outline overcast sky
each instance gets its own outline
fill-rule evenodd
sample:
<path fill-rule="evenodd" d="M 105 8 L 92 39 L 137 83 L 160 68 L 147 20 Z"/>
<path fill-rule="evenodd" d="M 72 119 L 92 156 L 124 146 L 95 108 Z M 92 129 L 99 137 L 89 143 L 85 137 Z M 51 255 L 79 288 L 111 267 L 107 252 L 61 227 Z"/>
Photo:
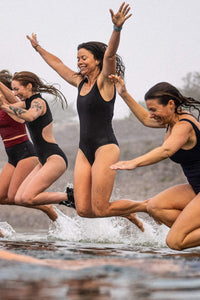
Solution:
<path fill-rule="evenodd" d="M 12 72 L 26 70 L 34 72 L 40 77 L 51 83 L 59 83 L 70 104 L 74 103 L 75 108 L 77 91 L 58 76 L 40 57 L 30 45 L 25 34 L 37 33 L 40 44 L 46 49 L 55 54 L 68 66 L 76 70 L 77 52 L 76 48 L 79 43 L 94 40 L 108 43 L 112 30 L 112 24 L 109 11 L 111 7 L 116 13 L 122 1 L 116 0 L 11 0 L 7 2 L 0 0 L 1 46 L 0 50 L 1 56 L 0 69 L 8 69 Z M 128 89 L 138 102 L 143 100 L 144 94 L 151 86 L 160 81 L 167 81 L 178 87 L 184 86 L 182 79 L 189 72 L 199 71 L 200 37 L 199 29 L 200 25 L 200 0 L 136 0 L 127 2 L 131 6 L 133 15 L 125 24 L 122 31 L 120 46 L 118 52 L 123 59 L 126 66 L 126 72 L 125 77 Z M 116 102 L 115 117 L 125 117 L 128 113 L 128 109 L 119 96 Z"/>

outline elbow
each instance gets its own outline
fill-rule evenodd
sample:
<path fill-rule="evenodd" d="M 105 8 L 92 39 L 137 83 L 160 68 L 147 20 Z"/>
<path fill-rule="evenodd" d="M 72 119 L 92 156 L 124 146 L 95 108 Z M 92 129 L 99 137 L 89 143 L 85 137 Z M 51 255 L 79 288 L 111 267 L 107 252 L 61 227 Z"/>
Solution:
<path fill-rule="evenodd" d="M 163 160 L 169 158 L 172 154 L 172 153 L 169 148 L 163 148 L 162 153 L 162 158 Z"/>
<path fill-rule="evenodd" d="M 30 122 L 34 121 L 36 119 L 32 116 L 27 116 L 25 119 L 25 121 Z"/>

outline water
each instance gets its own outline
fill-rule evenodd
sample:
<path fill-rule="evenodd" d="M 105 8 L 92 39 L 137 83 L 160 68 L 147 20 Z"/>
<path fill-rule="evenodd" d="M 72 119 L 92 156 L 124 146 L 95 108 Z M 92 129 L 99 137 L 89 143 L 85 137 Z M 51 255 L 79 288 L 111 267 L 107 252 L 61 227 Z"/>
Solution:
<path fill-rule="evenodd" d="M 0 222 L 0 228 L 6 236 L 0 239 L 0 299 L 59 299 L 82 300 L 99 299 L 124 299 L 171 300 L 200 299 L 200 248 L 189 249 L 181 252 L 170 250 L 164 242 L 169 228 L 156 224 L 144 214 L 139 214 L 144 222 L 145 232 L 143 233 L 128 221 L 121 218 L 89 219 L 80 218 L 75 214 L 70 217 L 57 210 L 59 216 L 57 221 L 50 224 L 48 231 L 37 231 L 27 232 L 23 230 L 16 232 L 7 222 Z M 3 256 L 4 251 L 10 251 L 18 255 L 12 260 L 7 257 Z"/>

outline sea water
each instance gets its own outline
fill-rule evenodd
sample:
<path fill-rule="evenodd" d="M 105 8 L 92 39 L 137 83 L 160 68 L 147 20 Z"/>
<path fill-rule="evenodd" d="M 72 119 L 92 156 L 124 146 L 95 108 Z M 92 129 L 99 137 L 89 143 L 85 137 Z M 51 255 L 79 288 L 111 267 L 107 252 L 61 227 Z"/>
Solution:
<path fill-rule="evenodd" d="M 15 231 L 7 222 L 0 222 L 0 228 L 5 236 L 0 239 L 0 249 L 14 252 L 21 255 L 28 255 L 41 261 L 46 260 L 50 262 L 50 266 L 32 265 L 1 262 L 0 283 L 0 300 L 2 294 L 6 300 L 11 288 L 14 294 L 19 293 L 19 299 L 32 299 L 32 286 L 37 292 L 37 299 L 73 299 L 93 300 L 122 299 L 173 300 L 200 299 L 200 251 L 199 247 L 180 252 L 169 249 L 165 242 L 166 237 L 169 229 L 163 225 L 159 225 L 145 214 L 138 214 L 144 225 L 145 231 L 141 232 L 136 226 L 126 219 L 118 217 L 90 219 L 80 217 L 74 212 L 67 216 L 55 206 L 58 217 L 55 222 L 50 222 L 48 231 Z M 52 267 L 52 262 L 57 263 L 56 267 Z M 24 286 L 27 288 L 25 293 Z"/>

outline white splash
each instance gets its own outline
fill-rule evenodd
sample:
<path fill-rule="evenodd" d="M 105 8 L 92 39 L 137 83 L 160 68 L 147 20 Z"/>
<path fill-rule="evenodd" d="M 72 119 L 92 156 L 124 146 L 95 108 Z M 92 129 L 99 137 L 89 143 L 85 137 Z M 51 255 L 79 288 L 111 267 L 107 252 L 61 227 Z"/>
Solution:
<path fill-rule="evenodd" d="M 141 232 L 141 230 L 129 221 L 121 217 L 99 218 L 94 218 L 92 219 L 79 217 L 74 210 L 72 216 L 66 215 L 59 210 L 55 206 L 54 208 L 59 216 L 55 222 L 51 222 L 48 234 L 48 238 L 52 239 L 70 241 L 96 243 L 113 243 L 133 245 L 143 245 L 165 247 L 166 245 L 165 241 L 168 230 L 168 228 L 163 225 L 162 226 L 158 225 L 148 218 L 144 219 L 140 218 L 144 224 L 145 232 Z"/>
<path fill-rule="evenodd" d="M 11 225 L 6 222 L 0 222 L 0 230 L 3 235 L 2 239 L 3 238 L 12 237 L 14 235 L 15 235 L 16 232 L 15 231 L 12 227 Z"/>

